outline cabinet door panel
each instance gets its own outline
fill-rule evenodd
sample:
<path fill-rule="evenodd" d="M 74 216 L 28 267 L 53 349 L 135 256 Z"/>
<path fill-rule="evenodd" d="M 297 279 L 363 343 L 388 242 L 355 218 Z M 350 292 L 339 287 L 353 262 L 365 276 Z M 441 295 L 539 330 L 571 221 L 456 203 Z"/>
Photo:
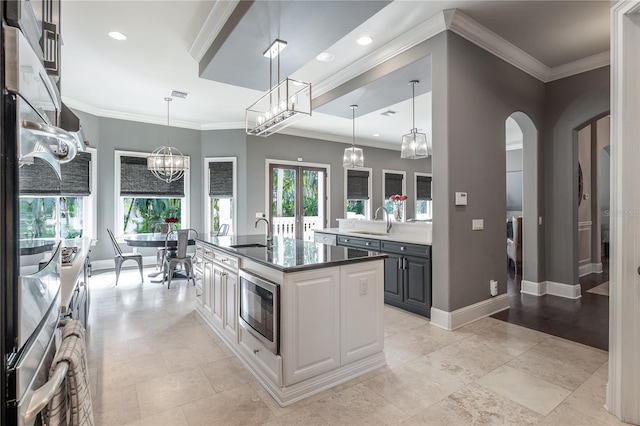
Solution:
<path fill-rule="evenodd" d="M 211 315 L 212 310 L 211 306 L 212 302 L 211 292 L 212 294 L 213 270 L 213 265 L 211 261 L 205 261 L 203 268 L 203 297 L 202 295 L 203 305 L 204 309 L 207 314 Z"/>
<path fill-rule="evenodd" d="M 338 367 L 340 363 L 340 277 L 338 268 L 328 268 L 290 274 L 282 288 L 281 313 L 281 321 L 283 333 L 281 337 L 281 351 L 283 355 L 285 371 L 284 385 L 290 385 Z"/>
<path fill-rule="evenodd" d="M 385 280 L 384 289 L 385 301 L 392 301 L 403 302 L 403 271 L 401 268 L 402 257 L 388 253 L 388 257 L 384 261 L 384 276 Z"/>
<path fill-rule="evenodd" d="M 350 363 L 382 351 L 384 345 L 383 306 L 383 261 L 357 263 L 352 265 L 342 266 L 340 283 L 341 289 L 341 366 Z"/>
<path fill-rule="evenodd" d="M 225 274 L 222 270 L 214 266 L 213 269 L 212 304 L 211 306 L 212 310 L 213 321 L 218 324 L 220 328 L 222 327 L 223 315 L 223 289 Z"/>
<path fill-rule="evenodd" d="M 430 263 L 421 258 L 405 257 L 404 260 L 405 272 L 404 301 L 415 308 L 419 309 L 421 313 L 428 315 L 431 307 L 430 270 Z"/>
<path fill-rule="evenodd" d="M 226 332 L 234 338 L 234 342 L 237 338 L 237 329 L 238 317 L 237 306 L 238 278 L 236 274 L 231 273 L 227 273 L 224 282 L 224 297 L 225 301 L 224 312 L 224 328 Z"/>

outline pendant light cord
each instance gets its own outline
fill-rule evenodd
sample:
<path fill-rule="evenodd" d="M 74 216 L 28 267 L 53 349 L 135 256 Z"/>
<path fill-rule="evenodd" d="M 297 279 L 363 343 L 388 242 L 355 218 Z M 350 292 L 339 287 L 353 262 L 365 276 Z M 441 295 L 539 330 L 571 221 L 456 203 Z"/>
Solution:
<path fill-rule="evenodd" d="M 352 106 L 352 144 L 352 148 L 355 148 L 355 107 Z"/>
<path fill-rule="evenodd" d="M 415 86 L 416 82 L 414 80 L 412 83 L 412 105 L 413 103 L 412 109 L 413 125 L 413 129 L 415 129 L 416 128 L 415 123 Z"/>

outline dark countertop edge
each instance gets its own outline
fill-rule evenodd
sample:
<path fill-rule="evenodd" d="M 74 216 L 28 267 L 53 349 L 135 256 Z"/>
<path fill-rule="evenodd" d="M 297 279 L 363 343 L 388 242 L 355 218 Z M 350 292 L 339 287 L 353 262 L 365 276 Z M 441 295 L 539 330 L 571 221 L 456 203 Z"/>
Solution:
<path fill-rule="evenodd" d="M 366 234 L 356 231 L 340 230 L 337 228 L 324 228 L 320 229 L 315 229 L 314 232 L 336 235 L 337 236 L 344 236 L 367 239 L 376 240 L 382 242 L 388 242 L 404 244 L 409 244 L 423 246 L 431 246 L 434 244 L 432 242 L 428 243 L 424 242 L 415 242 L 411 240 L 401 239 L 393 234 L 383 235 L 370 234 Z"/>
<path fill-rule="evenodd" d="M 232 249 L 214 244 L 197 237 L 196 236 L 195 240 L 215 248 L 231 255 L 247 259 L 271 268 L 286 273 L 297 272 L 343 265 L 351 263 L 356 263 L 383 259 L 389 256 L 385 254 L 376 252 L 369 252 L 376 254 L 373 256 L 354 258 L 308 265 L 289 267 L 284 267 L 249 256 Z"/>

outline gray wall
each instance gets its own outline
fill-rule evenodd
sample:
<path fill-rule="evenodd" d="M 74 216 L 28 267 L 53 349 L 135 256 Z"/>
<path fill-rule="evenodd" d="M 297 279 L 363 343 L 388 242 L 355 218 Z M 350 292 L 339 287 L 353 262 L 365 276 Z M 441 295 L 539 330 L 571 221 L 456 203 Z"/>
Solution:
<path fill-rule="evenodd" d="M 107 227 L 111 228 L 115 227 L 114 182 L 114 174 L 115 150 L 150 152 L 159 146 L 167 144 L 167 126 L 97 117 L 76 110 L 84 129 L 86 138 L 92 147 L 97 148 L 97 189 L 97 222 L 98 242 L 92 251 L 92 259 L 101 260 L 113 258 L 113 250 L 106 231 Z M 190 226 L 199 229 L 202 225 L 202 169 L 202 164 L 200 150 L 201 136 L 199 131 L 170 127 L 170 144 L 179 149 L 182 153 L 191 157 L 191 185 Z M 155 255 L 155 249 L 142 249 L 143 255 Z M 122 244 L 123 251 L 133 251 L 130 247 Z"/>
<path fill-rule="evenodd" d="M 256 212 L 265 212 L 265 159 L 296 161 L 301 158 L 306 162 L 330 164 L 330 172 L 331 210 L 329 227 L 337 227 L 336 218 L 344 218 L 344 170 L 342 164 L 344 150 L 348 145 L 328 141 L 276 134 L 265 139 L 251 136 L 247 137 L 247 181 L 252 183 L 246 189 L 247 231 L 253 231 Z M 431 172 L 431 159 L 413 160 L 400 159 L 400 152 L 364 146 L 365 167 L 372 167 L 372 208 L 382 205 L 382 169 L 403 170 L 407 172 L 406 193 L 409 197 L 407 205 L 408 212 L 416 210 L 413 198 L 414 184 L 414 172 Z M 414 216 L 409 212 L 408 217 Z"/>
<path fill-rule="evenodd" d="M 226 130 L 198 131 L 172 127 L 170 143 L 186 155 L 191 155 L 190 198 L 190 226 L 196 229 L 204 229 L 204 203 L 206 199 L 204 184 L 204 157 L 237 157 L 238 219 L 238 234 L 250 234 L 260 232 L 254 229 L 255 213 L 265 211 L 265 159 L 296 161 L 300 156 L 307 162 L 331 164 L 331 226 L 337 226 L 336 219 L 344 217 L 344 177 L 342 158 L 345 144 L 292 136 L 276 134 L 266 139 L 246 136 L 244 130 Z M 93 260 L 104 260 L 113 258 L 113 251 L 106 232 L 107 227 L 113 228 L 115 224 L 114 185 L 114 150 L 121 150 L 150 152 L 158 146 L 166 144 L 166 126 L 97 117 L 80 111 L 76 111 L 82 123 L 86 138 L 92 147 L 97 149 L 98 186 L 97 197 L 97 216 L 98 242 L 92 253 Z M 431 172 L 431 160 L 402 160 L 399 151 L 365 147 L 365 166 L 373 168 L 373 206 L 382 205 L 382 168 L 404 170 L 407 174 L 407 194 L 413 194 L 414 188 L 413 172 Z M 155 249 L 138 249 L 146 256 L 155 255 Z M 128 246 L 122 245 L 123 251 L 133 251 Z M 406 207 L 413 211 L 413 201 Z"/>
<path fill-rule="evenodd" d="M 447 91 L 448 135 L 442 139 L 434 138 L 434 254 L 433 277 L 434 285 L 449 282 L 448 294 L 434 293 L 434 307 L 449 312 L 487 299 L 489 295 L 489 280 L 498 279 L 500 293 L 506 293 L 506 242 L 505 229 L 506 193 L 505 172 L 506 157 L 505 146 L 505 120 L 515 111 L 523 111 L 538 126 L 542 123 L 544 100 L 544 84 L 455 34 L 447 31 L 447 73 L 443 84 Z M 454 195 L 456 191 L 468 192 L 468 206 L 454 207 Z M 471 219 L 484 219 L 484 231 L 472 231 Z M 434 94 L 441 83 L 433 79 Z M 436 107 L 438 97 L 433 96 Z M 538 217 L 535 212 L 529 216 Z"/>
<path fill-rule="evenodd" d="M 545 250 L 546 280 L 561 283 L 573 285 L 578 284 L 577 191 L 577 130 L 608 113 L 610 106 L 610 70 L 608 66 L 548 83 L 545 88 L 545 96 L 544 171 L 545 217 Z"/>

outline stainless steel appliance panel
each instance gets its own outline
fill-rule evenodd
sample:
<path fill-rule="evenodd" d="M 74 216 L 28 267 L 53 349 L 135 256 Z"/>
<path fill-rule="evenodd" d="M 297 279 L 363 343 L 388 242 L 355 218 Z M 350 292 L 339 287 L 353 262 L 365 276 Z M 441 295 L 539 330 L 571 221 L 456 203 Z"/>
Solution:
<path fill-rule="evenodd" d="M 22 348 L 32 334 L 36 332 L 43 319 L 47 316 L 49 311 L 53 305 L 57 305 L 57 313 L 59 316 L 60 310 L 59 292 L 60 290 L 60 273 L 61 265 L 60 261 L 61 243 L 57 242 L 51 255 L 46 264 L 41 270 L 30 275 L 23 276 L 19 277 L 18 298 L 18 322 L 19 326 L 18 331 L 17 347 Z"/>
<path fill-rule="evenodd" d="M 240 270 L 239 274 L 240 280 L 240 310 L 239 321 L 241 326 L 259 340 L 264 346 L 275 354 L 279 354 L 279 285 L 251 273 L 245 270 Z"/>

